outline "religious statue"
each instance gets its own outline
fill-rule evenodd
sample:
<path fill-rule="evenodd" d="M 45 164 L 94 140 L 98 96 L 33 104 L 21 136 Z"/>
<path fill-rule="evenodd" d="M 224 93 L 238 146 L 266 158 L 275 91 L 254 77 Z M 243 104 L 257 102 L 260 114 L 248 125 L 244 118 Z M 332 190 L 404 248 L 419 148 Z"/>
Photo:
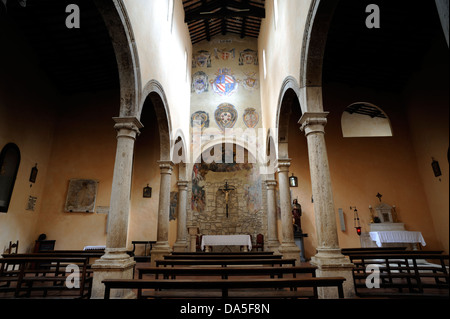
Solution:
<path fill-rule="evenodd" d="M 226 216 L 228 219 L 228 209 L 229 195 L 231 191 L 235 190 L 235 187 L 231 186 L 229 186 L 227 181 L 225 181 L 225 187 L 220 188 L 219 190 L 220 190 L 225 194 Z"/>
<path fill-rule="evenodd" d="M 302 232 L 301 225 L 301 218 L 302 212 L 301 205 L 299 204 L 297 199 L 294 199 L 293 202 L 292 215 L 293 219 L 294 231 L 297 232 Z"/>

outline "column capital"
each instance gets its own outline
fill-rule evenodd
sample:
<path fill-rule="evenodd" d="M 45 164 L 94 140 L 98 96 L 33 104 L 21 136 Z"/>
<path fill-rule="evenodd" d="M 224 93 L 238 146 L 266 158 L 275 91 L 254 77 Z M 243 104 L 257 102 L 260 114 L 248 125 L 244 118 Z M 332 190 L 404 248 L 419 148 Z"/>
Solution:
<path fill-rule="evenodd" d="M 178 180 L 180 181 L 177 181 L 177 183 L 179 190 L 187 190 L 189 183 L 189 181 L 182 180 Z"/>
<path fill-rule="evenodd" d="M 275 180 L 265 180 L 264 183 L 266 184 L 266 188 L 269 189 L 274 189 L 277 184 L 277 181 Z"/>
<path fill-rule="evenodd" d="M 118 133 L 118 137 L 126 137 L 135 138 L 136 136 L 140 134 L 140 133 L 139 129 L 143 128 L 143 124 L 135 117 L 113 117 L 114 122 L 116 123 L 114 127 Z"/>
<path fill-rule="evenodd" d="M 161 174 L 171 174 L 173 169 L 174 164 L 172 161 L 164 160 L 160 160 L 162 161 L 158 161 L 159 166 L 161 171 Z"/>
<path fill-rule="evenodd" d="M 291 163 L 291 159 L 289 158 L 286 158 L 282 159 L 277 159 L 276 163 L 278 172 L 288 172 Z"/>
<path fill-rule="evenodd" d="M 298 123 L 299 125 L 300 123 L 300 130 L 304 132 L 306 136 L 307 136 L 312 133 L 325 133 L 324 128 L 327 123 L 327 117 L 329 113 L 330 112 L 305 112 L 300 119 Z"/>

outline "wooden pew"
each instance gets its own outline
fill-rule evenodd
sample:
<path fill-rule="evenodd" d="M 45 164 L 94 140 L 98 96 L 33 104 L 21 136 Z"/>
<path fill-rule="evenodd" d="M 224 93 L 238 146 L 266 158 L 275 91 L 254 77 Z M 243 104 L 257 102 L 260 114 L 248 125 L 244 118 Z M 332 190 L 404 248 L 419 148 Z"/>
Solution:
<path fill-rule="evenodd" d="M 138 268 L 138 273 L 139 279 L 143 279 L 143 275 L 155 275 L 155 279 L 159 279 L 159 275 L 162 275 L 164 279 L 176 279 L 176 276 L 219 276 L 223 279 L 228 279 L 229 276 L 259 276 L 268 275 L 272 277 L 277 276 L 281 279 L 284 274 L 291 274 L 295 277 L 298 273 L 310 274 L 315 277 L 316 266 L 299 266 L 297 267 L 221 267 L 203 267 L 199 268 L 191 267 L 154 267 Z"/>
<path fill-rule="evenodd" d="M 40 257 L 51 257 L 72 258 L 88 258 L 88 264 L 92 263 L 92 259 L 97 259 L 104 255 L 104 252 L 100 251 L 42 251 L 44 252 L 32 253 L 8 254 L 2 254 L 2 257 L 6 258 L 15 257 L 29 258 Z"/>
<path fill-rule="evenodd" d="M 355 252 L 355 253 L 363 251 L 366 252 L 382 253 L 388 251 L 393 251 L 391 250 L 398 251 L 405 251 L 407 247 L 403 247 L 399 246 L 400 247 L 371 247 L 351 248 L 342 248 L 341 250 L 342 254 L 346 255 L 346 253 L 351 253 Z"/>
<path fill-rule="evenodd" d="M 354 254 L 349 255 L 350 260 L 356 266 L 353 270 L 353 277 L 356 294 L 360 296 L 380 296 L 403 297 L 430 297 L 449 296 L 449 281 L 448 264 L 449 256 L 439 253 L 435 254 L 423 252 L 423 253 L 407 251 L 400 253 L 385 252 L 377 254 L 372 253 Z M 369 265 L 379 270 L 380 288 L 375 288 L 369 289 L 366 284 L 366 280 L 372 273 L 367 270 Z M 425 263 L 425 260 L 433 260 L 438 263 Z M 406 293 L 403 289 L 407 289 Z"/>
<path fill-rule="evenodd" d="M 156 260 L 155 262 L 157 267 L 162 266 L 166 267 L 169 266 L 193 266 L 197 265 L 208 266 L 216 265 L 226 267 L 229 265 L 269 265 L 273 267 L 276 265 L 282 266 L 287 265 L 295 266 L 296 259 L 200 259 L 188 259 L 178 260 Z"/>
<path fill-rule="evenodd" d="M 282 259 L 283 255 L 233 255 L 223 254 L 219 255 L 211 254 L 209 255 L 196 255 L 198 256 L 190 255 L 168 255 L 164 256 L 165 261 L 166 260 L 182 260 L 182 259 L 186 260 L 193 259 L 197 260 L 214 259 L 241 259 L 239 260 L 246 259 L 271 259 L 273 260 Z"/>
<path fill-rule="evenodd" d="M 295 289 L 301 287 L 337 287 L 339 298 L 344 298 L 343 285 L 345 278 L 341 277 L 322 277 L 320 278 L 289 278 L 265 279 L 215 280 L 207 279 L 201 280 L 197 279 L 193 280 L 153 280 L 131 279 L 127 280 L 113 279 L 106 279 L 101 282 L 105 284 L 105 291 L 104 298 L 109 300 L 111 289 L 137 289 L 139 297 L 154 298 L 194 298 L 198 296 L 189 292 L 200 290 L 208 290 L 206 298 L 232 298 L 236 297 L 241 298 L 303 298 L 306 296 Z M 155 289 L 154 292 L 145 296 L 141 293 L 143 289 Z M 233 289 L 251 289 L 244 292 L 242 291 L 234 292 Z M 283 288 L 289 288 L 290 290 L 279 291 Z M 273 288 L 269 290 L 263 290 L 267 288 Z M 171 291 L 159 291 L 162 289 Z M 219 294 L 216 293 L 219 289 Z"/>
<path fill-rule="evenodd" d="M 241 252 L 173 252 L 170 254 L 175 255 L 183 255 L 198 256 L 219 255 L 245 255 L 249 256 L 270 255 L 274 255 L 274 251 L 253 251 L 245 252 L 239 251 Z"/>
<path fill-rule="evenodd" d="M 43 297 L 46 297 L 49 290 L 68 291 L 72 290 L 78 293 L 75 295 L 79 298 L 90 297 L 92 282 L 92 277 L 87 274 L 88 260 L 86 257 L 44 257 L 40 257 L 12 257 L 0 258 L 0 282 L 4 282 L 7 284 L 0 287 L 0 291 L 10 292 L 14 291 L 14 297 L 30 297 L 32 291 L 43 291 Z M 66 265 L 77 265 L 80 271 L 79 276 L 79 288 L 68 288 L 65 282 L 70 274 L 66 274 Z M 19 270 L 8 270 L 7 265 L 19 265 Z M 19 294 L 25 291 L 24 295 Z"/>

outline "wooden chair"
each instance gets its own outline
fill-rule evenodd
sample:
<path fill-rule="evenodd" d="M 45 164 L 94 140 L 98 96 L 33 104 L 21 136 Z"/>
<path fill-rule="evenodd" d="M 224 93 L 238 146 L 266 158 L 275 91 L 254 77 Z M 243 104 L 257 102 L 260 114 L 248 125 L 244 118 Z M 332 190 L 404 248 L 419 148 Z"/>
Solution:
<path fill-rule="evenodd" d="M 262 234 L 258 234 L 256 238 L 256 244 L 252 247 L 256 250 L 261 249 L 261 251 L 264 251 L 264 235 Z"/>
<path fill-rule="evenodd" d="M 18 252 L 19 240 L 18 242 L 18 239 L 16 243 L 12 243 L 10 240 L 9 245 L 8 253 L 11 254 L 17 254 Z"/>

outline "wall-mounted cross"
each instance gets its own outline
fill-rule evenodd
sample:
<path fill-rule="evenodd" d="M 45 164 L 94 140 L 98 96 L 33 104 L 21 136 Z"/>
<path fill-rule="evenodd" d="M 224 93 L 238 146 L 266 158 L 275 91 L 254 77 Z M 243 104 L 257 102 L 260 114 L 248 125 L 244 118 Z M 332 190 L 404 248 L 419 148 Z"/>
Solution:
<path fill-rule="evenodd" d="M 377 192 L 376 198 L 377 196 L 380 202 L 381 202 L 381 200 L 382 194 L 378 193 Z"/>

